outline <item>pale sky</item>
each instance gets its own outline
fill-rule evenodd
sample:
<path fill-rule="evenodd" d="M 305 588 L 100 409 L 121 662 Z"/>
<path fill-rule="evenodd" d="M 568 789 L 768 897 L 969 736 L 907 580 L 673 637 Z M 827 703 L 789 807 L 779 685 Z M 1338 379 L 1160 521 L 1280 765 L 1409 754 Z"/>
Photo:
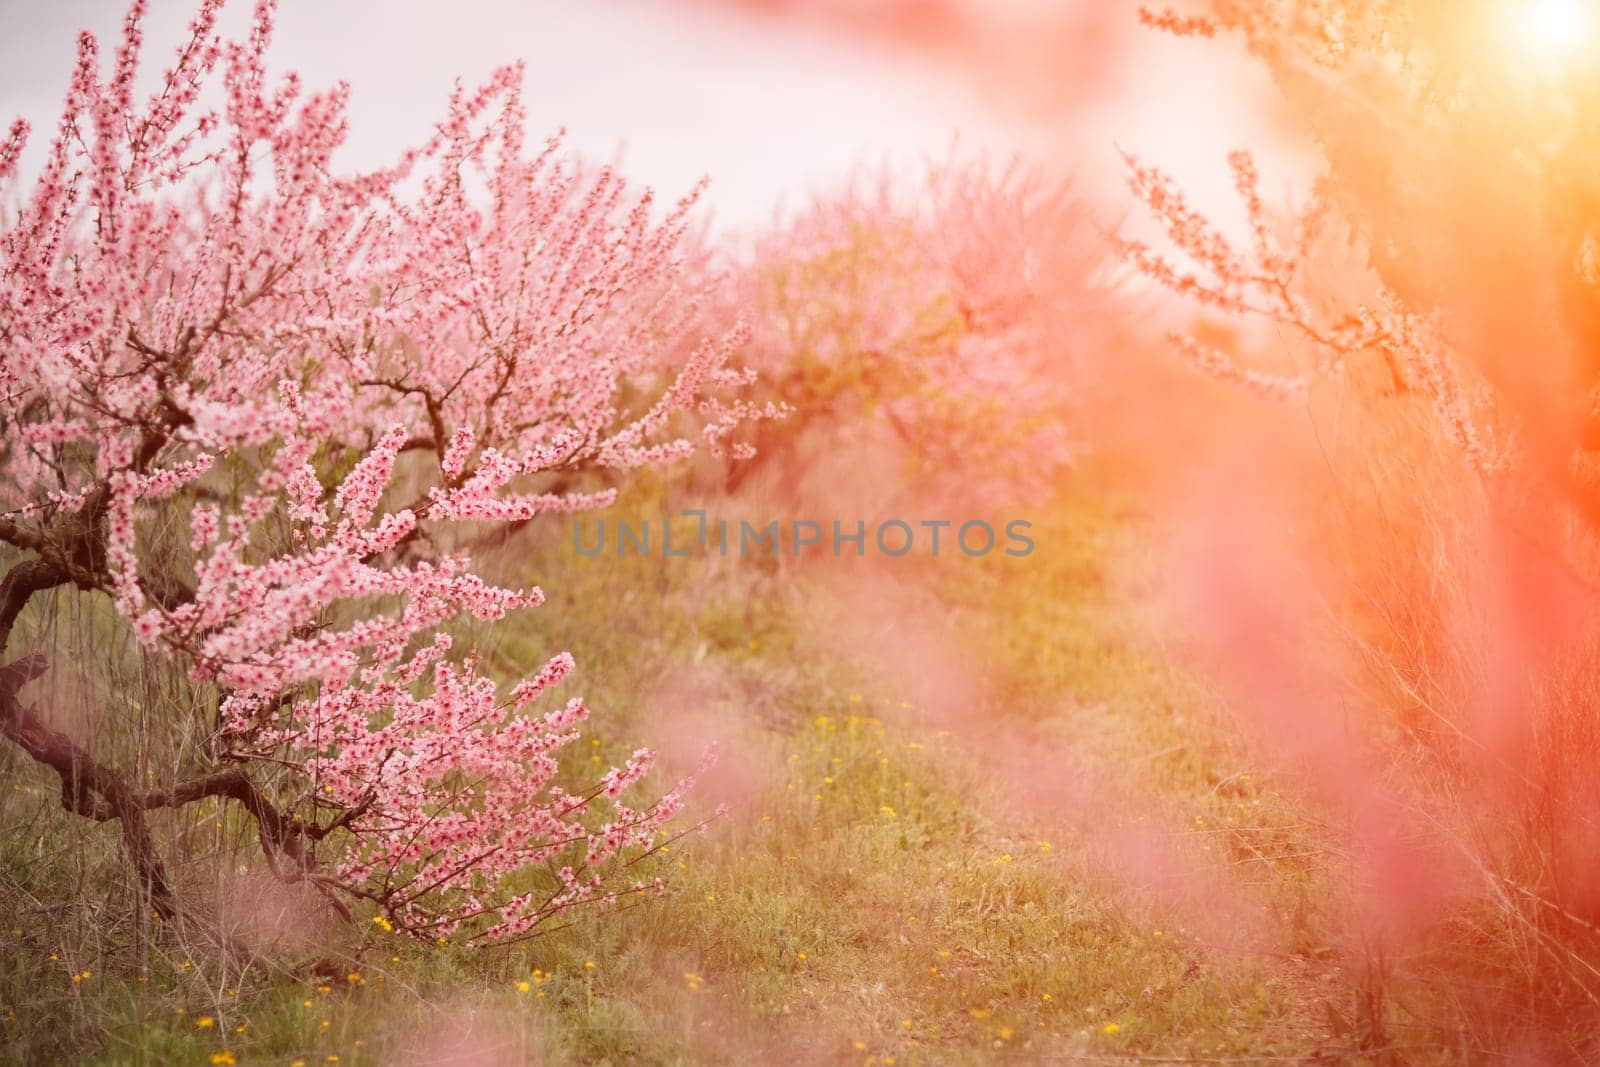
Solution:
<path fill-rule="evenodd" d="M 530 134 L 568 127 L 570 144 L 589 155 L 611 160 L 621 148 L 625 173 L 674 198 L 706 173 L 714 180 L 709 200 L 722 223 L 760 222 L 782 196 L 798 197 L 814 183 L 838 175 L 859 159 L 943 149 L 957 129 L 977 137 L 982 115 L 955 81 L 893 50 L 646 0 L 470 0 L 446 4 L 416 0 L 282 0 L 272 56 L 276 70 L 298 70 L 309 87 L 347 80 L 353 88 L 350 140 L 343 160 L 352 167 L 381 163 L 429 131 L 457 76 L 475 83 L 501 62 L 526 59 Z M 90 27 L 106 41 L 115 34 L 124 5 L 118 0 L 0 0 L 0 115 L 25 114 L 46 137 L 70 72 L 77 29 Z M 188 0 L 154 0 L 146 31 L 154 75 L 162 69 L 192 10 Z M 248 1 L 233 4 L 234 17 L 248 15 Z"/>
<path fill-rule="evenodd" d="M 848 41 L 813 30 L 660 0 L 283 0 L 271 60 L 275 71 L 297 70 L 310 88 L 345 79 L 352 87 L 351 137 L 342 159 L 351 169 L 387 162 L 399 149 L 424 137 L 457 77 L 475 83 L 496 65 L 520 57 L 528 63 L 527 102 L 532 136 L 567 126 L 570 145 L 590 156 L 622 160 L 624 173 L 674 199 L 704 173 L 714 181 L 707 201 L 721 226 L 745 227 L 765 220 L 780 201 L 793 202 L 861 161 L 908 160 L 946 150 L 958 132 L 964 145 L 1048 154 L 1087 174 L 1091 189 L 1115 185 L 1115 145 L 1136 149 L 1188 172 L 1202 193 L 1223 180 L 1222 157 L 1230 147 L 1260 135 L 1235 83 L 1220 81 L 1221 64 L 1194 45 L 1135 30 L 1116 91 L 1071 131 L 1041 128 L 1037 118 L 1001 117 L 958 72 L 886 44 Z M 113 40 L 124 8 L 122 0 L 0 0 L 0 120 L 21 113 L 35 122 L 35 152 L 52 125 L 73 59 L 75 31 L 86 27 Z M 194 7 L 190 0 L 151 0 L 144 75 L 153 80 L 165 66 Z M 234 0 L 228 17 L 236 27 L 248 19 L 250 0 Z"/>

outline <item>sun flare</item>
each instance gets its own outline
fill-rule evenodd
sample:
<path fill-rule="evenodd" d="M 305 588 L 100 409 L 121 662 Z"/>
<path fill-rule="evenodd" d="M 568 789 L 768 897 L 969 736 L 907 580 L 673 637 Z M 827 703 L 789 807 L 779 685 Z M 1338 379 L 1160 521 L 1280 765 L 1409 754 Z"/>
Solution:
<path fill-rule="evenodd" d="M 1548 58 L 1563 58 L 1577 53 L 1593 35 L 1595 16 L 1592 0 L 1527 0 L 1518 13 L 1519 35 L 1526 50 L 1533 54 Z"/>

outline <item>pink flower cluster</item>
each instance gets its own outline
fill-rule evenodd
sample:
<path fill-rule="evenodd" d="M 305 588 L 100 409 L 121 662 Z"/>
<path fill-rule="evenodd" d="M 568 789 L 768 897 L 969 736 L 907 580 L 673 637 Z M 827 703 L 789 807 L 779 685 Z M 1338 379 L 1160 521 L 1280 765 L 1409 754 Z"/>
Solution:
<path fill-rule="evenodd" d="M 216 29 L 222 0 L 203 0 L 173 63 L 147 101 L 134 99 L 144 0 L 134 0 L 106 80 L 94 37 L 83 35 L 67 102 L 36 183 L 19 197 L 14 170 L 28 131 L 20 121 L 0 145 L 0 201 L 21 203 L 0 227 L 0 538 L 75 566 L 78 585 L 110 592 L 149 653 L 185 657 L 195 682 L 218 686 L 227 757 L 248 765 L 306 843 L 288 874 L 371 901 L 407 930 L 428 935 L 519 936 L 569 904 L 614 898 L 613 878 L 653 845 L 688 783 L 637 809 L 617 801 L 651 766 L 643 751 L 587 789 L 556 785 L 559 754 L 587 712 L 577 699 L 541 717 L 529 707 L 573 668 L 564 654 L 506 693 L 445 629 L 458 616 L 490 621 L 541 601 L 539 590 L 503 590 L 472 574 L 456 521 L 503 523 L 610 503 L 615 490 L 570 491 L 587 470 L 665 463 L 701 445 L 730 448 L 739 423 L 769 412 L 742 395 L 751 378 L 728 364 L 745 335 L 703 332 L 703 280 L 686 264 L 685 236 L 698 190 L 664 213 L 609 169 L 592 170 L 563 156 L 558 138 L 526 151 L 519 67 L 502 68 L 479 90 L 458 90 L 431 138 L 382 171 L 341 175 L 332 160 L 346 133 L 345 88 L 311 94 L 266 70 L 275 6 L 260 0 L 245 40 L 225 41 Z M 338 855 L 310 859 L 308 846 L 325 841 Z M 563 871 L 540 889 L 542 867 Z"/>

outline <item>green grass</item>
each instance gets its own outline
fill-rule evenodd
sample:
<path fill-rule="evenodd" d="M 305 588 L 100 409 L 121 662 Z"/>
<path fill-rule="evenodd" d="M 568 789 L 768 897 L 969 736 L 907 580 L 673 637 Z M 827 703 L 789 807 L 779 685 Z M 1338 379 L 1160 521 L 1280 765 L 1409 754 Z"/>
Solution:
<path fill-rule="evenodd" d="M 579 658 L 580 675 L 567 685 L 597 708 L 584 759 L 609 761 L 652 737 L 654 684 L 672 673 L 714 679 L 701 698 L 725 725 L 750 787 L 733 814 L 663 857 L 672 892 L 506 950 L 420 949 L 373 928 L 334 935 L 316 951 L 285 952 L 260 972 L 228 973 L 214 956 L 124 914 L 113 829 L 79 825 L 53 807 L 48 778 L 9 753 L 0 892 L 10 919 L 0 960 L 0 1054 L 15 1062 L 172 1063 L 332 1063 L 456 1062 L 695 1063 L 830 1062 L 872 1064 L 1111 1061 L 1124 1057 L 1306 1056 L 1339 1046 L 1322 1007 L 1354 996 L 1319 960 L 1315 831 L 1234 738 L 1213 697 L 1169 665 L 1129 603 L 1118 564 L 1138 522 L 1097 497 L 1089 480 L 1040 523 L 1038 554 L 1026 561 L 954 559 L 921 576 L 948 608 L 953 628 L 989 665 L 992 727 L 1059 746 L 1129 795 L 1149 796 L 1199 851 L 1241 872 L 1302 933 L 1277 956 L 1218 951 L 1161 910 L 1097 875 L 1094 828 L 1011 808 L 967 736 L 921 729 L 892 680 L 818 646 L 803 624 L 810 609 L 804 564 L 773 571 L 713 558 L 582 560 L 571 554 L 563 527 L 532 555 L 508 548 L 502 565 L 545 586 L 548 604 L 482 634 L 491 662 L 511 675 L 566 647 Z M 241 823 L 217 811 L 182 830 L 211 836 L 205 854 L 250 856 Z"/>

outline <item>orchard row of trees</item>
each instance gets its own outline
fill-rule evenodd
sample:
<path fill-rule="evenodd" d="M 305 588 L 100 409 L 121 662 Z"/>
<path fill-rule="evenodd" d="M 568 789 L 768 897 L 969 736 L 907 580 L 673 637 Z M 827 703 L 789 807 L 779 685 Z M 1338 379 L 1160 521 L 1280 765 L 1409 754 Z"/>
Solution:
<path fill-rule="evenodd" d="M 1591 769 L 1600 750 L 1600 498 L 1596 464 L 1600 441 L 1600 68 L 1594 64 L 1595 6 L 1575 0 L 1134 0 L 1095 6 L 1233 63 L 1233 73 L 1270 78 L 1272 144 L 1215 144 L 1215 165 L 1230 172 L 1239 210 L 1221 211 L 1196 193 L 1205 176 L 1171 172 L 1151 162 L 1164 147 L 1119 137 L 1138 221 L 1111 236 L 1136 293 L 1176 297 L 1169 353 L 1237 395 L 1192 384 L 1180 399 L 1136 386 L 1099 423 L 1167 417 L 1173 429 L 1138 435 L 1162 522 L 1174 531 L 1167 577 L 1173 602 L 1198 608 L 1184 631 L 1273 755 L 1295 765 L 1342 838 L 1328 861 L 1353 890 L 1333 933 L 1368 990 L 1358 1030 L 1375 1056 L 1422 1033 L 1456 1033 L 1469 1049 L 1593 1061 L 1600 989 L 1600 791 Z M 980 34 L 949 32 L 980 17 L 955 0 L 794 0 L 776 5 L 724 0 L 980 66 L 996 52 L 1012 59 L 1077 18 L 1075 5 L 1025 9 L 1036 23 L 1004 48 Z M 1307 156 L 1316 179 L 1285 199 L 1266 159 Z M 1036 73 L 1020 64 L 992 79 L 1032 100 Z M 1066 140 L 1079 116 L 1066 103 L 1052 111 Z M 1011 15 L 997 11 L 984 25 L 997 33 Z M 1204 404 L 1210 421 L 1183 417 Z"/>
<path fill-rule="evenodd" d="M 1600 527 L 1595 461 L 1600 264 L 1600 73 L 1548 40 L 1534 50 L 1501 0 L 1217 0 L 1139 17 L 1202 48 L 1231 37 L 1269 73 L 1322 174 L 1297 205 L 1268 198 L 1255 153 L 1219 144 L 1244 210 L 1242 227 L 1216 224 L 1187 197 L 1183 179 L 1129 155 L 1129 186 L 1161 234 L 1145 242 L 1105 231 L 1069 190 L 1030 171 L 954 159 L 914 177 L 873 174 L 779 222 L 746 253 L 707 247 L 692 226 L 697 194 L 669 207 L 526 133 L 515 66 L 452 98 L 431 137 L 387 168 L 353 176 L 337 169 L 347 95 L 267 74 L 273 5 L 262 0 L 242 41 L 217 31 L 221 0 L 205 0 L 153 94 L 138 96 L 143 0 L 135 0 L 109 58 L 85 35 L 62 115 L 34 179 L 16 174 L 30 130 L 18 122 L 0 152 L 0 542 L 0 733 L 55 776 L 67 811 L 119 827 L 138 893 L 157 915 L 184 915 L 153 813 L 222 800 L 248 813 L 273 873 L 419 938 L 506 942 L 537 933 L 553 915 L 660 888 L 649 861 L 672 834 L 693 777 L 662 781 L 647 750 L 594 778 L 562 762 L 589 710 L 555 692 L 575 664 L 561 652 L 511 678 L 464 635 L 543 599 L 538 589 L 501 588 L 484 574 L 485 548 L 545 515 L 607 507 L 631 473 L 716 456 L 733 488 L 758 475 L 784 493 L 876 454 L 940 500 L 1040 499 L 1107 418 L 1178 414 L 1210 395 L 1133 393 L 1134 413 L 1098 391 L 1108 365 L 1142 343 L 1142 310 L 1164 289 L 1188 309 L 1170 339 L 1178 359 L 1305 418 L 1227 415 L 1250 457 L 1232 468 L 1192 440 L 1154 444 L 1144 462 L 1177 480 L 1212 460 L 1230 475 L 1228 499 L 1174 495 L 1165 517 L 1204 534 L 1206 568 L 1199 632 L 1244 708 L 1341 821 L 1352 900 L 1346 949 L 1376 978 L 1362 1039 L 1381 1050 L 1398 1018 L 1466 1028 L 1491 1045 L 1584 1050 L 1600 994 L 1600 790 L 1588 768 L 1600 751 Z M 159 707 L 52 681 L 84 670 L 53 651 L 55 611 L 70 598 L 96 617 L 105 646 L 172 681 Z M 875 5 L 819 5 L 829 24 L 883 34 L 903 4 Z M 62 723 L 120 721 L 121 747 Z M 198 738 L 173 759 L 158 738 Z"/>

